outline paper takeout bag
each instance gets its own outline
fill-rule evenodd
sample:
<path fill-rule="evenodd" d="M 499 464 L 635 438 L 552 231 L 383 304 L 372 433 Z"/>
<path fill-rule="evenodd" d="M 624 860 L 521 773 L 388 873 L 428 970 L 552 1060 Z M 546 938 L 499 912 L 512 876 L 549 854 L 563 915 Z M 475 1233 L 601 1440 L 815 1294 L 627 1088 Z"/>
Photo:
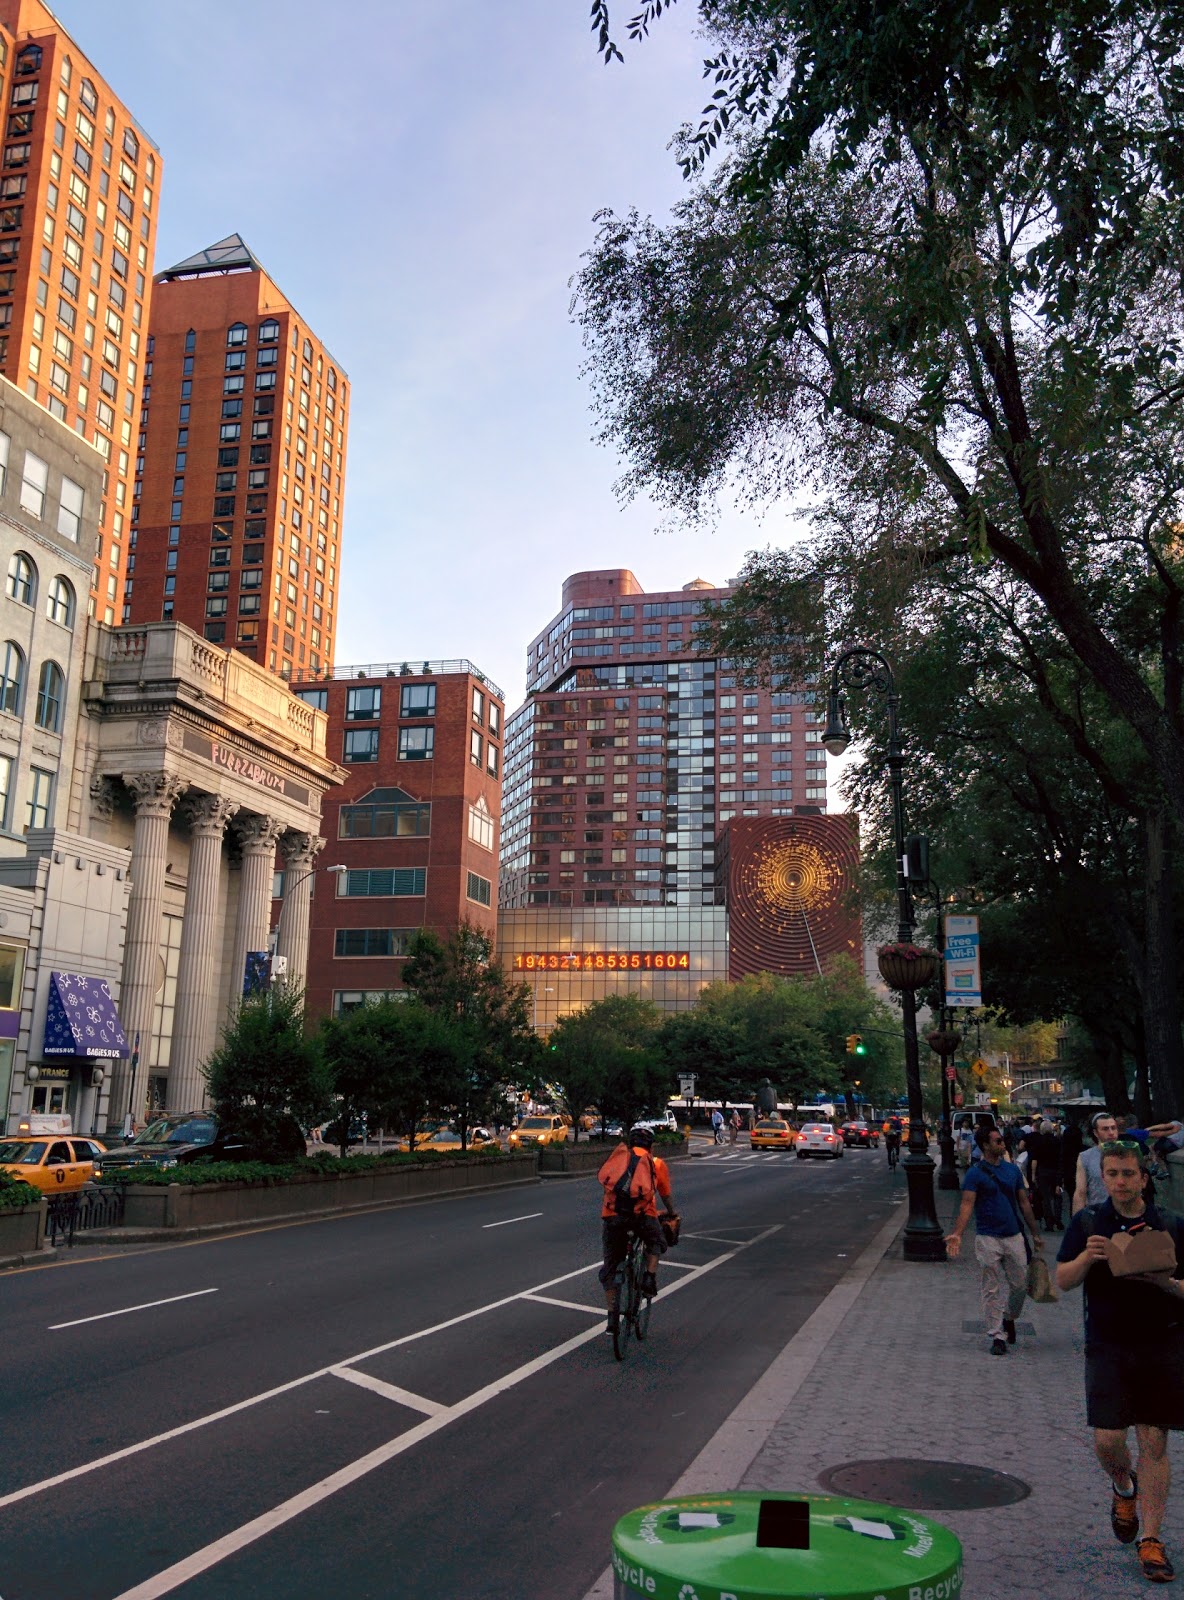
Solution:
<path fill-rule="evenodd" d="M 1115 1278 L 1150 1272 L 1176 1271 L 1176 1248 L 1174 1239 L 1168 1232 L 1146 1228 L 1134 1233 L 1118 1233 L 1106 1239 L 1107 1264 Z"/>

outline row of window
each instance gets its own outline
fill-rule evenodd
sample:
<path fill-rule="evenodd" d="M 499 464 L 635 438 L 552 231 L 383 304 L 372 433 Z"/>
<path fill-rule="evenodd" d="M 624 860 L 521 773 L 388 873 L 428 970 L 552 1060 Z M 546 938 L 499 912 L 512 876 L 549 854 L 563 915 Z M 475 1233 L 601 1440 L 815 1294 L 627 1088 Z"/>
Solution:
<path fill-rule="evenodd" d="M 21 508 L 40 520 L 44 520 L 49 470 L 48 463 L 30 451 L 26 451 L 23 460 L 19 501 Z M 84 502 L 84 489 L 68 477 L 63 476 L 56 525 L 58 533 L 77 543 L 80 536 Z M 4 489 L 7 479 L 10 450 L 10 436 L 0 431 L 0 493 Z"/>
<path fill-rule="evenodd" d="M 51 660 L 46 660 L 40 669 L 35 714 L 36 726 L 52 733 L 60 733 L 64 698 L 64 676 L 61 668 Z M 9 640 L 0 645 L 0 710 L 18 717 L 22 715 L 25 689 L 26 662 L 24 654 L 14 641 Z"/>
<path fill-rule="evenodd" d="M 15 552 L 10 559 L 6 582 L 6 591 L 8 598 L 31 607 L 35 604 L 38 574 L 35 564 L 24 552 Z M 60 573 L 52 579 L 47 593 L 46 614 L 50 620 L 67 627 L 73 627 L 75 608 L 75 595 L 72 585 Z"/>
<path fill-rule="evenodd" d="M 24 820 L 24 831 L 47 828 L 51 825 L 55 782 L 54 773 L 32 766 Z M 15 802 L 13 783 L 15 764 L 12 757 L 0 756 L 0 830 L 9 831 L 13 828 L 13 813 Z"/>

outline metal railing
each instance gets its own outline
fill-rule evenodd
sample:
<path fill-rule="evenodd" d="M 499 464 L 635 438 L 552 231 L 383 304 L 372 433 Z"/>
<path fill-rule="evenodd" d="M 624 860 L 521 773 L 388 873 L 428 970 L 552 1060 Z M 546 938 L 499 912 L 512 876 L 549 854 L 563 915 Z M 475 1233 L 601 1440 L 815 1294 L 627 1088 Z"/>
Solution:
<path fill-rule="evenodd" d="M 117 1226 L 122 1223 L 124 1211 L 124 1193 L 122 1188 L 95 1188 L 49 1197 L 47 1207 L 46 1242 L 54 1246 L 64 1243 L 68 1249 L 73 1246 L 76 1233 Z"/>

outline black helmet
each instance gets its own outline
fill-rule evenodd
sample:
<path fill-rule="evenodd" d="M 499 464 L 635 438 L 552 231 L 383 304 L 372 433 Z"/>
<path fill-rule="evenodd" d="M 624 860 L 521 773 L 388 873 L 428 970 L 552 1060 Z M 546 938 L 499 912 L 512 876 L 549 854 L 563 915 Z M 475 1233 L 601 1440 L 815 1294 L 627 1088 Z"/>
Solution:
<path fill-rule="evenodd" d="M 652 1128 L 644 1126 L 634 1126 L 629 1133 L 629 1146 L 641 1145 L 648 1149 L 652 1148 L 654 1141 L 654 1133 Z"/>

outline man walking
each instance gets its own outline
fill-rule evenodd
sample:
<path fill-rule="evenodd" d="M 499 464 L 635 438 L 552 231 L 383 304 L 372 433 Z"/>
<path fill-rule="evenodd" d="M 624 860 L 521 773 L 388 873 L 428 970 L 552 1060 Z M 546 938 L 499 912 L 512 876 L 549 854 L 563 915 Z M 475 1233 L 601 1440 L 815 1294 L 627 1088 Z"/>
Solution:
<path fill-rule="evenodd" d="M 1089 1123 L 1095 1143 L 1082 1151 L 1077 1160 L 1071 1211 L 1071 1217 L 1087 1206 L 1101 1206 L 1108 1198 L 1101 1171 L 1103 1145 L 1118 1139 L 1117 1120 L 1113 1113 L 1105 1110 L 1094 1114 Z"/>
<path fill-rule="evenodd" d="M 1016 1341 L 1015 1322 L 1025 1299 L 1027 1282 L 1027 1260 L 1021 1215 L 1038 1250 L 1044 1247 L 1020 1172 L 1014 1163 L 1005 1160 L 1004 1138 L 997 1128 L 981 1126 L 974 1131 L 982 1159 L 970 1167 L 962 1183 L 962 1202 L 951 1233 L 946 1237 L 947 1255 L 956 1260 L 960 1252 L 962 1237 L 973 1216 L 976 1230 L 975 1251 L 981 1270 L 981 1291 L 983 1312 L 992 1355 L 1007 1356 L 1008 1346 Z"/>
<path fill-rule="evenodd" d="M 717 1144 L 722 1144 L 723 1140 L 723 1136 L 724 1120 L 722 1112 L 719 1107 L 716 1107 L 712 1114 L 711 1120 L 713 1131 L 713 1142 Z"/>
<path fill-rule="evenodd" d="M 1175 1575 L 1160 1535 L 1170 1484 L 1167 1430 L 1184 1426 L 1184 1220 L 1144 1199 L 1144 1157 L 1137 1142 L 1121 1140 L 1101 1146 L 1102 1177 L 1108 1198 L 1101 1205 L 1084 1209 L 1072 1218 L 1058 1254 L 1057 1282 L 1062 1291 L 1084 1285 L 1087 1422 L 1094 1431 L 1095 1452 L 1112 1486 L 1111 1528 L 1123 1545 L 1136 1541 L 1143 1574 L 1153 1582 L 1170 1582 Z M 1170 1234 L 1175 1246 L 1175 1267 L 1152 1273 L 1115 1277 L 1108 1264 L 1108 1241 L 1122 1234 L 1134 1236 L 1146 1229 Z M 1138 1452 L 1137 1471 L 1128 1447 L 1128 1431 L 1134 1426 Z"/>

